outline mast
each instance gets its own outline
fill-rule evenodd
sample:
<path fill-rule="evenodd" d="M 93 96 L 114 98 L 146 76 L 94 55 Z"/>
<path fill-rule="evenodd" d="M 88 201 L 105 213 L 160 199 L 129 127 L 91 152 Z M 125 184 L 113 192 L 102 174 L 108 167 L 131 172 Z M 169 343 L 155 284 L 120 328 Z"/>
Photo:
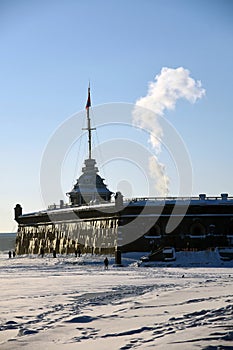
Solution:
<path fill-rule="evenodd" d="M 91 128 L 91 121 L 89 111 L 91 105 L 90 88 L 90 84 L 89 82 L 88 92 L 88 96 L 86 105 L 87 117 L 87 128 L 83 129 L 86 130 L 88 130 L 88 147 L 89 159 L 92 159 L 91 153 L 91 149 L 92 145 L 91 140 L 92 135 L 91 132 L 93 130 L 95 130 L 95 128 Z"/>
<path fill-rule="evenodd" d="M 90 84 L 89 82 L 88 92 L 88 96 L 86 105 L 87 127 L 82 129 L 88 131 L 88 148 L 89 154 L 88 158 L 84 162 L 84 166 L 82 169 L 82 173 L 71 191 L 67 193 L 70 199 L 71 205 L 84 205 L 95 201 L 100 203 L 105 202 L 110 202 L 112 193 L 107 187 L 105 183 L 103 178 L 98 175 L 99 170 L 96 166 L 96 160 L 92 158 L 92 141 L 91 143 L 92 131 L 96 129 L 91 127 L 90 110 L 91 103 L 90 90 Z"/>

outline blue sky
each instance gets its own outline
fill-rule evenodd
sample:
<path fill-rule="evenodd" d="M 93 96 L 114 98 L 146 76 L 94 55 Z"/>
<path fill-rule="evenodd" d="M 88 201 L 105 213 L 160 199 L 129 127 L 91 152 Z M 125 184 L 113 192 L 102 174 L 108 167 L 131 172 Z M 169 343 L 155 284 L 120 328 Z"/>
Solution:
<path fill-rule="evenodd" d="M 211 195 L 219 195 L 222 191 L 233 195 L 232 175 L 233 171 L 232 155 L 233 143 L 232 135 L 233 125 L 232 111 L 233 91 L 233 2 L 229 0 L 205 0 L 199 1 L 165 0 L 98 0 L 37 1 L 21 0 L 0 0 L 0 118 L 1 122 L 0 137 L 1 170 L 0 197 L 0 232 L 13 231 L 17 228 L 13 219 L 13 208 L 19 201 L 26 212 L 44 208 L 41 197 L 39 175 L 42 156 L 47 143 L 56 128 L 70 116 L 84 108 L 86 100 L 88 81 L 91 80 L 93 105 L 114 102 L 135 103 L 137 99 L 147 94 L 148 82 L 153 80 L 163 67 L 177 68 L 183 67 L 189 70 L 192 77 L 202 82 L 207 94 L 195 104 L 191 104 L 186 101 L 179 101 L 175 110 L 168 112 L 166 116 L 183 138 L 191 158 L 193 170 L 193 194 L 204 193 Z M 114 188 L 113 179 L 107 179 L 108 186 Z M 74 174 L 70 176 L 71 188 Z M 69 183 L 69 173 L 65 182 Z"/>

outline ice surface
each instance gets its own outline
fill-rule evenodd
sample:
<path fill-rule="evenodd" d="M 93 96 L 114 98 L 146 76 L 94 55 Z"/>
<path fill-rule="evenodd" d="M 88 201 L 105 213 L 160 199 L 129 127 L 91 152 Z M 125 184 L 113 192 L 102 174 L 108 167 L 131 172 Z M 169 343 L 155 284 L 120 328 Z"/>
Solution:
<path fill-rule="evenodd" d="M 129 254 L 122 259 L 124 267 L 115 267 L 113 257 L 109 257 L 109 269 L 104 271 L 103 256 L 85 255 L 78 259 L 73 256 L 43 257 L 25 256 L 8 259 L 7 254 L 0 254 L 0 275 L 1 279 L 0 300 L 0 350 L 17 349 L 49 349 L 113 350 L 140 349 L 233 349 L 233 271 L 231 267 L 199 267 L 180 267 L 175 264 L 150 268 L 138 268 L 136 262 L 140 255 Z"/>

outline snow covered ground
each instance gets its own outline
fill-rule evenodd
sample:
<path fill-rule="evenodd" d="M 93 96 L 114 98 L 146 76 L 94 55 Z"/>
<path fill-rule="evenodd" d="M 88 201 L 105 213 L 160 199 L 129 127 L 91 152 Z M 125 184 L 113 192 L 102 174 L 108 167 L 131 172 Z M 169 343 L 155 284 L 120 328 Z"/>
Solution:
<path fill-rule="evenodd" d="M 104 271 L 103 256 L 85 255 L 79 258 L 72 256 L 44 257 L 26 256 L 9 259 L 7 254 L 0 254 L 0 350 L 35 349 L 87 350 L 166 349 L 233 349 L 233 275 L 232 262 L 225 266 L 214 262 L 213 267 L 194 267 L 187 263 L 185 267 L 178 267 L 182 260 L 181 256 L 172 264 L 150 268 L 137 267 L 136 260 L 132 256 L 123 258 L 123 267 L 114 267 L 114 259 L 110 257 L 109 269 Z M 201 255 L 197 259 L 200 265 Z"/>

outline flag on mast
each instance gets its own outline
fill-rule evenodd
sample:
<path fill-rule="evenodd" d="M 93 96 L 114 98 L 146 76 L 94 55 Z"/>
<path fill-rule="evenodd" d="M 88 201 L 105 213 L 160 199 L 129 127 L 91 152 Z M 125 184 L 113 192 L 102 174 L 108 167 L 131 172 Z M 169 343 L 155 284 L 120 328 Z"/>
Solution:
<path fill-rule="evenodd" d="M 86 105 L 86 109 L 88 109 L 91 105 L 90 89 L 90 85 L 88 88 L 88 96 Z"/>

